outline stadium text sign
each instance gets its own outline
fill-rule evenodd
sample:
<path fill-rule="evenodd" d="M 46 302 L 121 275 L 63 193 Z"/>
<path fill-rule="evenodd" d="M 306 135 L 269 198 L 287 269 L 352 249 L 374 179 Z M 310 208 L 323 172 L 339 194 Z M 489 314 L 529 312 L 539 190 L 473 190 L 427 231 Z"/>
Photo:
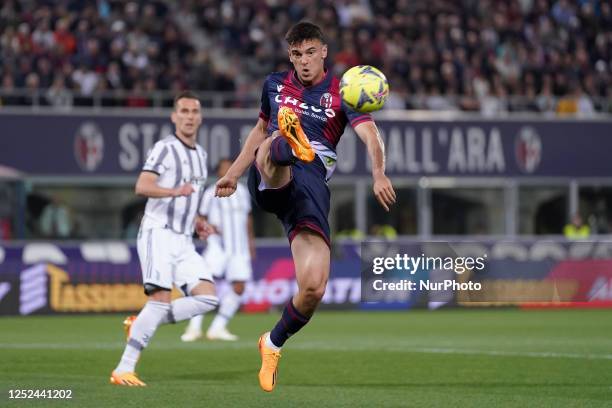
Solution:
<path fill-rule="evenodd" d="M 379 120 L 378 125 L 387 150 L 387 173 L 394 176 L 460 176 L 567 177 L 608 177 L 612 172 L 612 163 L 606 155 L 612 148 L 612 140 L 609 136 L 610 121 L 549 120 L 545 121 L 493 120 L 420 121 Z M 6 133 L 24 135 L 21 138 L 0 138 L 0 163 L 34 175 L 96 175 L 135 175 L 140 169 L 148 151 L 156 141 L 172 133 L 173 127 L 166 115 L 148 116 L 94 114 L 39 114 L 35 115 L 0 113 L 0 121 Z M 221 158 L 236 156 L 241 144 L 257 119 L 252 113 L 234 114 L 230 117 L 211 114 L 206 114 L 198 139 L 208 153 L 208 165 L 212 169 Z M 365 148 L 349 126 L 338 146 L 337 175 L 358 176 L 369 176 L 370 170 Z M 31 145 L 43 146 L 43 149 L 31 149 Z"/>

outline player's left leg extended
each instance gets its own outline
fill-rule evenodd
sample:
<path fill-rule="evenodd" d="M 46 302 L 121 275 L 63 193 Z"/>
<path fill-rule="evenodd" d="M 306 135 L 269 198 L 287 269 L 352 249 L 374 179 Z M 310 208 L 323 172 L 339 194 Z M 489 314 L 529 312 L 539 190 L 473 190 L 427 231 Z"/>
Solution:
<path fill-rule="evenodd" d="M 260 387 L 267 392 L 272 391 L 276 385 L 277 367 L 280 356 L 280 349 L 288 338 L 306 325 L 316 309 L 324 295 L 330 269 L 330 249 L 323 237 L 317 233 L 306 229 L 299 232 L 293 239 L 291 247 L 296 273 L 296 278 L 298 285 L 298 292 L 284 308 L 281 318 L 270 332 L 261 336 L 259 346 L 262 359 L 262 364 L 259 374 Z"/>
<path fill-rule="evenodd" d="M 146 385 L 135 375 L 135 367 L 142 351 L 147 346 L 160 324 L 175 323 L 212 310 L 218 306 L 218 300 L 215 294 L 215 287 L 213 283 L 208 281 L 201 281 L 192 285 L 193 287 L 190 291 L 191 296 L 187 296 L 171 301 L 170 290 L 157 290 L 149 295 L 149 300 L 129 328 L 129 337 L 120 362 L 111 375 L 111 383 L 116 385 L 133 386 L 142 386 Z"/>

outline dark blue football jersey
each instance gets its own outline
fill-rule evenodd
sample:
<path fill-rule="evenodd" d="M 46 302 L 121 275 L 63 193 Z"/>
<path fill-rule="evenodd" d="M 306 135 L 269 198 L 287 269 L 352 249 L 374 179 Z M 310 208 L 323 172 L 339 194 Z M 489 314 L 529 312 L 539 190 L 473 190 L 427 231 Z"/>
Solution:
<path fill-rule="evenodd" d="M 313 148 L 326 166 L 328 180 L 335 167 L 336 157 L 336 147 L 348 122 L 353 127 L 361 123 L 372 120 L 370 114 L 358 112 L 352 109 L 343 102 L 339 93 L 339 79 L 327 71 L 322 81 L 311 86 L 305 87 L 299 81 L 294 70 L 284 72 L 276 72 L 269 75 L 266 79 L 262 90 L 260 118 L 268 122 L 267 130 L 269 134 L 278 129 L 277 115 L 280 107 L 285 106 L 292 108 L 299 118 L 302 127 L 311 142 Z"/>

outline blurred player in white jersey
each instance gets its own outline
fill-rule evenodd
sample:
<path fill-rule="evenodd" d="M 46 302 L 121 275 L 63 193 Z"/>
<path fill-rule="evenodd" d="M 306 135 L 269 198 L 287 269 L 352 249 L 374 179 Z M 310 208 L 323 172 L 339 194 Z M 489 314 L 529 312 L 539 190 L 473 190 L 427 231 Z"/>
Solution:
<path fill-rule="evenodd" d="M 215 185 L 211 186 L 205 191 L 202 205 L 200 212 L 206 219 L 218 232 L 208 237 L 207 246 L 203 254 L 205 263 L 216 279 L 224 275 L 226 280 L 231 283 L 231 287 L 221 299 L 219 309 L 215 318 L 206 333 L 206 337 L 211 340 L 235 341 L 238 337 L 227 330 L 227 324 L 239 309 L 246 282 L 250 280 L 252 276 L 251 262 L 255 255 L 250 195 L 246 187 L 239 183 L 236 192 L 228 198 L 215 197 Z M 191 319 L 187 328 L 181 339 L 187 342 L 194 341 L 202 337 L 202 328 L 203 315 L 198 315 Z M 217 174 L 219 178 L 224 176 L 233 162 L 228 159 L 223 159 L 218 163 Z"/>
<path fill-rule="evenodd" d="M 202 239 L 215 230 L 197 212 L 201 205 L 207 173 L 206 164 L 206 152 L 195 142 L 202 119 L 201 107 L 198 98 L 192 92 L 183 92 L 176 96 L 171 117 L 176 129 L 175 133 L 157 142 L 148 156 L 135 186 L 136 193 L 148 198 L 137 241 L 137 248 L 142 270 L 144 290 L 149 299 L 138 315 L 126 318 L 127 344 L 119 363 L 111 375 L 110 382 L 117 385 L 130 386 L 145 386 L 135 372 L 135 367 L 141 352 L 147 346 L 159 325 L 185 320 L 213 309 L 219 304 L 210 270 L 195 249 L 192 237 L 195 229 Z M 185 296 L 171 302 L 171 292 L 173 285 L 180 289 Z"/>

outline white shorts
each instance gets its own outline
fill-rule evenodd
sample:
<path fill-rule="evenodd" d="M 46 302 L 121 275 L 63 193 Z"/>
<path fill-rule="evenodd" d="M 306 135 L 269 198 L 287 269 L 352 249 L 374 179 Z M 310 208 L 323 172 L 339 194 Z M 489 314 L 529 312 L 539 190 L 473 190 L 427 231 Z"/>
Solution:
<path fill-rule="evenodd" d="M 179 234 L 169 229 L 159 228 L 140 230 L 137 242 L 137 249 L 141 265 L 144 286 L 148 284 L 171 290 L 173 285 L 188 295 L 195 286 L 202 280 L 212 281 L 211 271 L 197 252 L 190 236 Z"/>
<path fill-rule="evenodd" d="M 226 280 L 231 282 L 244 281 L 242 282 L 250 281 L 252 277 L 252 269 L 250 255 L 246 255 L 226 254 L 222 248 L 217 245 L 208 245 L 202 254 L 204 262 L 215 278 L 225 277 Z"/>

